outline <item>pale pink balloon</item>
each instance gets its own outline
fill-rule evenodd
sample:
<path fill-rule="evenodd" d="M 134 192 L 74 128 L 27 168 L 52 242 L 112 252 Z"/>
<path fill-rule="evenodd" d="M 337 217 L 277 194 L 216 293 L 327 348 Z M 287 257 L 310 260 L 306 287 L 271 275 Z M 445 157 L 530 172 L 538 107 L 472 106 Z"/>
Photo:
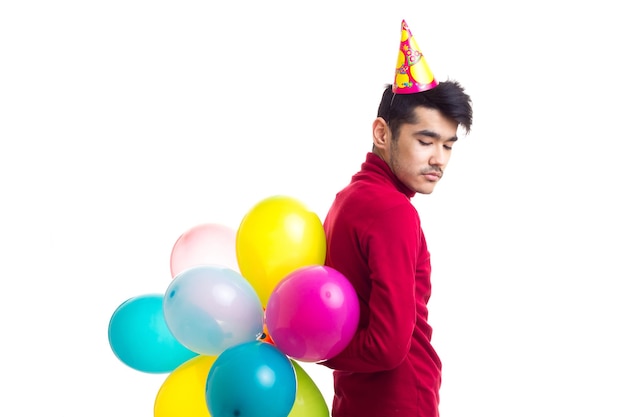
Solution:
<path fill-rule="evenodd" d="M 218 265 L 227 267 L 235 271 L 239 272 L 236 251 L 236 230 L 221 224 L 207 223 L 195 226 L 184 232 L 176 241 L 171 252 L 170 261 L 170 267 L 172 278 L 188 268 L 201 265 Z"/>

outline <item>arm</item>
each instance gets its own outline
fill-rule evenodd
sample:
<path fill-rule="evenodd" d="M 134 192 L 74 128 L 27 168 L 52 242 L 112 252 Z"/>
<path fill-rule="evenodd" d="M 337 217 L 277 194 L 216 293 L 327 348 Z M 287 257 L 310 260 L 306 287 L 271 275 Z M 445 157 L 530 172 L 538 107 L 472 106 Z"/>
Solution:
<path fill-rule="evenodd" d="M 321 363 L 329 368 L 353 372 L 373 372 L 393 369 L 401 363 L 408 353 L 416 320 L 415 289 L 416 254 L 419 241 L 418 236 L 419 222 L 413 206 L 401 205 L 388 210 L 372 221 L 368 229 L 358 238 L 369 269 L 369 277 L 371 281 L 371 292 L 367 304 L 370 309 L 365 328 L 359 328 L 351 341 L 345 349 L 333 358 Z"/>

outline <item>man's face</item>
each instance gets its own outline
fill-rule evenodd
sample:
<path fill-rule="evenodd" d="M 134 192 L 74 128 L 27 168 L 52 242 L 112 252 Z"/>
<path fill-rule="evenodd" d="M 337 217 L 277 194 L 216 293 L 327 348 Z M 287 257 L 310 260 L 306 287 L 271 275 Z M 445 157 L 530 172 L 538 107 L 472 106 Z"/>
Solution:
<path fill-rule="evenodd" d="M 453 120 L 442 115 L 440 111 L 423 107 L 419 107 L 414 110 L 417 116 L 418 124 L 403 124 L 399 130 L 398 136 L 388 143 L 389 166 L 401 182 L 413 191 L 423 194 L 430 194 L 442 176 L 451 155 L 452 147 L 457 139 L 457 130 L 458 124 Z"/>

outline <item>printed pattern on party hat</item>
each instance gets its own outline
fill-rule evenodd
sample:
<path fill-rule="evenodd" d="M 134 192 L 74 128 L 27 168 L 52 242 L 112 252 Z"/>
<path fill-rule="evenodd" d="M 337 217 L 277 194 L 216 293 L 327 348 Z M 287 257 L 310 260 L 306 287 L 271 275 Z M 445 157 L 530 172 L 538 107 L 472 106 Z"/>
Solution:
<path fill-rule="evenodd" d="M 404 94 L 410 94 L 428 90 L 436 86 L 438 82 L 435 78 L 426 61 L 405 20 L 403 19 L 401 29 L 401 38 L 393 86 L 392 87 L 393 93 Z"/>

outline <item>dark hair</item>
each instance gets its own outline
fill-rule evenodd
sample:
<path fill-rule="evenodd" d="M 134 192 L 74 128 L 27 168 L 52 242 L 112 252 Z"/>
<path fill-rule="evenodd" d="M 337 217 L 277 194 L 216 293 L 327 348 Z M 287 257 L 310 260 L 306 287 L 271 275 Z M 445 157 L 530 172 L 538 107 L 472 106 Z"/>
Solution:
<path fill-rule="evenodd" d="M 393 137 L 397 137 L 400 126 L 405 123 L 415 123 L 414 108 L 421 106 L 439 110 L 442 114 L 454 120 L 469 133 L 472 124 L 473 114 L 471 98 L 465 92 L 464 88 L 456 81 L 443 81 L 433 88 L 422 92 L 409 94 L 396 94 L 392 92 L 392 85 L 386 85 L 378 110 L 378 116 L 384 119 L 390 127 Z"/>

